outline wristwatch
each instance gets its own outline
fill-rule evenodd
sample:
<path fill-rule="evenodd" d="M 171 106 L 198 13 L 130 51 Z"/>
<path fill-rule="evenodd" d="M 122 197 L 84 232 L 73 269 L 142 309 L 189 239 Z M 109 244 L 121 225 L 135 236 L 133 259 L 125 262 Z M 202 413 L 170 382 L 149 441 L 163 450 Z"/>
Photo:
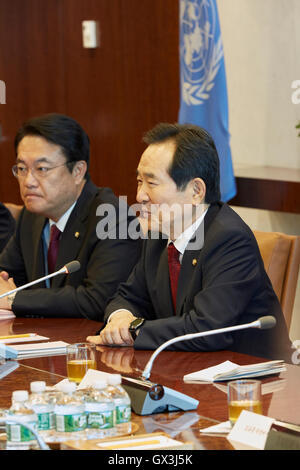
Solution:
<path fill-rule="evenodd" d="M 130 323 L 129 330 L 134 341 L 137 337 L 136 331 L 144 324 L 145 320 L 144 318 L 137 318 Z"/>
<path fill-rule="evenodd" d="M 12 306 L 14 299 L 16 295 L 16 292 L 13 293 L 8 295 L 7 298 L 8 303 L 10 308 L 12 308 Z"/>

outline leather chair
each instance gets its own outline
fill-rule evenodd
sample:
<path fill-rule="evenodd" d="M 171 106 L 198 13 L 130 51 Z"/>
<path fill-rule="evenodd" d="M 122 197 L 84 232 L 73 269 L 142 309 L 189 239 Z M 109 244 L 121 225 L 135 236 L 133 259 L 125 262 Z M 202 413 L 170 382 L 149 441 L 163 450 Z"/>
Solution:
<path fill-rule="evenodd" d="M 290 328 L 296 291 L 300 259 L 300 236 L 287 235 L 277 232 L 269 232 L 253 231 L 259 247 L 266 271 L 272 283 L 275 292 L 279 299 L 288 329 Z"/>

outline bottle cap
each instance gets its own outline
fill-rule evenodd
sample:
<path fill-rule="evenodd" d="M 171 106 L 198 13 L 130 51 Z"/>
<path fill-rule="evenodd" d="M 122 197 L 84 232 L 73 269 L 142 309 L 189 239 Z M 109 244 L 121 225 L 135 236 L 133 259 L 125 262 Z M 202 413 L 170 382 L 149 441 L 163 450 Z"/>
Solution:
<path fill-rule="evenodd" d="M 122 381 L 122 378 L 120 374 L 110 374 L 108 377 L 108 383 L 111 385 L 120 385 Z"/>
<path fill-rule="evenodd" d="M 33 381 L 35 382 L 31 382 L 30 387 L 32 393 L 37 393 L 45 391 L 46 387 L 46 383 L 43 381 Z"/>
<path fill-rule="evenodd" d="M 12 400 L 15 401 L 20 402 L 28 400 L 28 392 L 25 390 L 16 390 L 18 391 L 14 391 L 12 395 Z"/>

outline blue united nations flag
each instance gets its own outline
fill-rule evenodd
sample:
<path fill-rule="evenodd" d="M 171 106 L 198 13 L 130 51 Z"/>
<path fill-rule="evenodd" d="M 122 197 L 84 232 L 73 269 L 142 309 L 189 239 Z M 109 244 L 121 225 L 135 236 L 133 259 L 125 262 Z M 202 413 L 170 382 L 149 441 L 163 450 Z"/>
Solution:
<path fill-rule="evenodd" d="M 180 99 L 179 122 L 196 124 L 206 129 L 212 136 L 215 142 L 220 159 L 221 195 L 223 201 L 229 201 L 236 193 L 236 189 L 229 142 L 230 138 L 228 130 L 228 111 L 227 92 L 224 57 L 216 0 L 180 0 L 180 84 L 181 88 Z"/>

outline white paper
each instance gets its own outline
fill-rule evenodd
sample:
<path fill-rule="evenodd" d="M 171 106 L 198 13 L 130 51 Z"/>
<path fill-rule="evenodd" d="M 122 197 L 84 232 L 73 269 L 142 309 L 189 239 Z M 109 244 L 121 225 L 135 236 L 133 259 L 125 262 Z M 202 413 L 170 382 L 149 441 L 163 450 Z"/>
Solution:
<path fill-rule="evenodd" d="M 265 446 L 266 440 L 274 419 L 251 412 L 243 410 L 232 429 L 227 438 L 237 450 L 242 450 L 246 449 L 253 450 L 263 450 Z"/>
<path fill-rule="evenodd" d="M 52 389 L 56 390 L 60 390 L 60 388 L 61 384 L 66 383 L 70 382 L 69 381 L 68 379 L 63 379 L 53 386 L 47 386 L 47 391 L 54 390 Z M 76 388 L 77 389 L 78 389 L 77 385 Z"/>
<path fill-rule="evenodd" d="M 215 425 L 206 428 L 200 429 L 201 434 L 202 433 L 209 434 L 227 434 L 232 430 L 232 426 L 230 421 L 226 421 L 226 422 L 219 423 Z"/>
<path fill-rule="evenodd" d="M 214 378 L 217 374 L 223 373 L 227 373 L 238 367 L 238 365 L 228 360 L 224 362 L 215 366 L 210 367 L 193 373 L 188 374 L 184 376 L 184 381 L 188 381 L 192 380 L 208 382 L 213 382 Z"/>
<path fill-rule="evenodd" d="M 97 381 L 102 380 L 106 380 L 108 376 L 113 375 L 113 374 L 108 373 L 93 369 L 88 369 L 85 375 L 78 386 L 78 389 L 82 389 L 93 386 Z"/>
<path fill-rule="evenodd" d="M 25 358 L 42 356 L 47 355 L 66 354 L 66 347 L 70 344 L 62 341 L 57 341 L 55 342 L 49 342 L 32 344 L 28 344 L 14 345 L 13 347 L 18 353 L 18 359 Z"/>
<path fill-rule="evenodd" d="M 81 384 L 78 384 L 76 388 L 77 390 L 84 389 L 90 387 L 92 387 L 97 381 L 102 380 L 106 380 L 108 375 L 109 376 L 113 374 L 100 371 L 93 369 L 88 369 L 86 373 L 80 383 Z M 64 379 L 59 382 L 52 388 L 56 389 L 60 389 L 61 383 L 66 383 L 70 380 L 66 379 Z"/>
<path fill-rule="evenodd" d="M 189 382 L 206 382 L 213 383 L 211 382 L 234 380 L 241 378 L 250 378 L 276 374 L 286 370 L 283 360 L 275 360 L 266 362 L 241 366 L 237 364 L 227 361 L 215 366 L 189 374 L 184 376 L 184 381 Z"/>

